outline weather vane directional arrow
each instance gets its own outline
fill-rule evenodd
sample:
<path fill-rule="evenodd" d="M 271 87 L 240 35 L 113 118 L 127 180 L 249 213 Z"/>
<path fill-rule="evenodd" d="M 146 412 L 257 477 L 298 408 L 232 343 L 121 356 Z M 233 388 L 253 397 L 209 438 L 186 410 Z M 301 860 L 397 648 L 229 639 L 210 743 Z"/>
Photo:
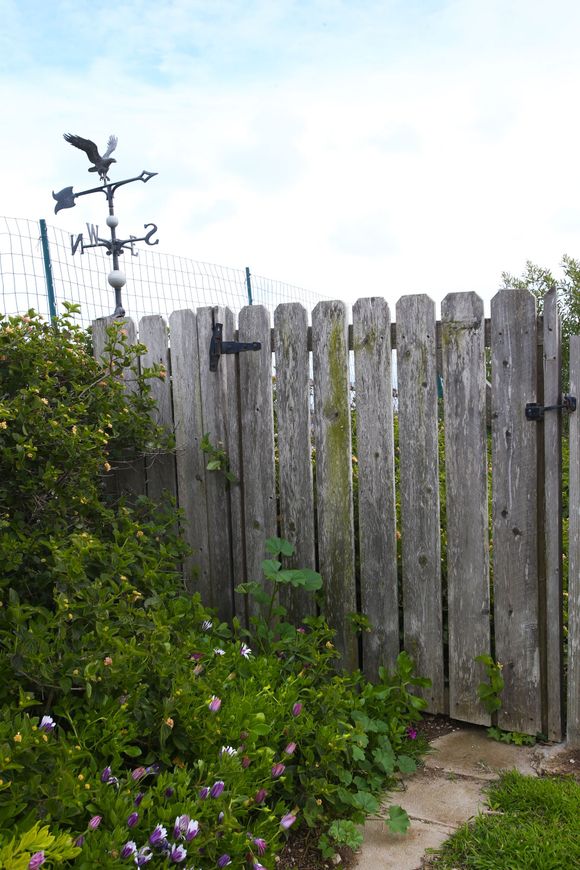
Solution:
<path fill-rule="evenodd" d="M 157 232 L 157 226 L 153 223 L 144 224 L 144 228 L 150 230 L 142 237 L 130 236 L 129 239 L 118 239 L 116 233 L 118 219 L 114 212 L 114 194 L 119 187 L 137 181 L 146 182 L 159 173 L 143 171 L 139 176 L 111 183 L 108 175 L 111 165 L 117 161 L 109 156 L 117 147 L 117 136 L 109 136 L 106 152 L 101 156 L 94 142 L 72 134 L 64 134 L 65 140 L 86 153 L 89 160 L 93 165 L 89 168 L 88 172 L 97 172 L 102 182 L 100 186 L 74 193 L 72 186 L 64 188 L 56 194 L 53 190 L 52 196 L 56 203 L 54 210 L 56 214 L 62 209 L 75 207 L 77 198 L 94 193 L 101 192 L 106 196 L 109 212 L 106 219 L 106 223 L 110 230 L 111 239 L 101 239 L 98 235 L 98 227 L 86 224 L 91 244 L 84 244 L 82 233 L 75 237 L 71 235 L 71 248 L 73 256 L 80 247 L 81 255 L 88 248 L 105 247 L 108 255 L 112 255 L 113 269 L 108 276 L 108 281 L 115 291 L 115 309 L 113 315 L 122 318 L 125 314 L 121 299 L 121 288 L 126 284 L 126 277 L 119 267 L 119 256 L 124 253 L 125 248 L 130 247 L 132 255 L 137 256 L 134 246 L 136 242 L 143 241 L 149 245 L 157 245 L 159 240 L 151 241 L 152 236 Z"/>

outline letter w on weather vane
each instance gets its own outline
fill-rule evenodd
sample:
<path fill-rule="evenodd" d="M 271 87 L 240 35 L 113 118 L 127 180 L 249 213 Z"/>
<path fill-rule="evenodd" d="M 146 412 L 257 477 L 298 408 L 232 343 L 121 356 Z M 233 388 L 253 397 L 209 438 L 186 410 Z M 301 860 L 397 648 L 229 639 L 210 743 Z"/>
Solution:
<path fill-rule="evenodd" d="M 62 209 L 74 207 L 78 197 L 100 192 L 105 194 L 108 205 L 108 212 L 106 223 L 110 230 L 111 239 L 101 239 L 98 234 L 98 227 L 87 223 L 87 228 L 90 244 L 84 243 L 82 234 L 71 236 L 71 248 L 73 256 L 80 247 L 81 255 L 87 249 L 97 247 L 105 247 L 108 255 L 112 256 L 113 268 L 108 277 L 108 281 L 115 291 L 115 305 L 114 316 L 122 318 L 125 314 L 121 299 L 121 290 L 126 282 L 125 274 L 119 269 L 119 256 L 124 253 L 125 248 L 129 247 L 133 255 L 137 255 L 134 246 L 136 242 L 143 241 L 150 246 L 158 244 L 158 240 L 150 241 L 157 231 L 157 226 L 153 223 L 148 223 L 143 226 L 149 231 L 142 237 L 131 236 L 127 239 L 117 238 L 116 231 L 119 221 L 114 212 L 114 194 L 119 187 L 137 181 L 146 182 L 159 173 L 143 171 L 139 176 L 111 183 L 108 175 L 111 165 L 117 162 L 111 155 L 117 147 L 118 141 L 116 136 L 109 136 L 106 149 L 101 157 L 95 142 L 73 134 L 64 134 L 64 139 L 75 147 L 85 152 L 92 166 L 87 171 L 98 173 L 102 185 L 74 193 L 72 186 L 64 188 L 56 194 L 53 190 L 52 196 L 56 203 L 54 210 L 56 215 Z"/>

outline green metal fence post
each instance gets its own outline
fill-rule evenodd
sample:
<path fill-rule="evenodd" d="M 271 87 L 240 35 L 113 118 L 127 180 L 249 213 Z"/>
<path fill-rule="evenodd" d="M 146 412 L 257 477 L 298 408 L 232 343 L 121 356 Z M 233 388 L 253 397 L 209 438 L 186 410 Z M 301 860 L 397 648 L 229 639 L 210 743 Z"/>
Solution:
<path fill-rule="evenodd" d="M 248 299 L 248 304 L 251 306 L 253 303 L 252 294 L 251 277 L 250 268 L 247 266 L 245 270 L 246 274 L 246 280 Z"/>
<path fill-rule="evenodd" d="M 46 221 L 41 218 L 39 221 L 43 254 L 47 292 L 49 311 L 51 320 L 55 319 L 57 315 L 56 308 L 52 269 L 48 239 Z"/>

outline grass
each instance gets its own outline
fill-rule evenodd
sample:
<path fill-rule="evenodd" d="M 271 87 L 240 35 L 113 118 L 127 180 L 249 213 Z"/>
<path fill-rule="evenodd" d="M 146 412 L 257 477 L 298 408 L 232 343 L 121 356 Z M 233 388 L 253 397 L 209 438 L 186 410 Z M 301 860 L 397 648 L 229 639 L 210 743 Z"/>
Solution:
<path fill-rule="evenodd" d="M 492 814 L 480 815 L 472 822 L 463 826 L 436 852 L 429 866 L 442 870 L 537 870 L 570 870 L 580 866 L 580 785 L 570 778 L 545 778 L 525 777 L 514 770 L 503 775 L 499 781 L 490 787 L 487 801 Z"/>

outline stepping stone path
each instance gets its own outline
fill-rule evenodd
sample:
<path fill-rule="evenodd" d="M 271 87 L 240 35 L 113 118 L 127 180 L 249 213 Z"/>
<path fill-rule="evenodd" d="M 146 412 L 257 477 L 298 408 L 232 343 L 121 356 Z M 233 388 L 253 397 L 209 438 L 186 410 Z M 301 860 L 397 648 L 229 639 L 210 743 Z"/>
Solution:
<path fill-rule="evenodd" d="M 405 835 L 390 833 L 383 820 L 369 818 L 365 824 L 363 844 L 354 867 L 358 870 L 420 870 L 428 865 L 426 849 L 439 847 L 459 826 L 485 809 L 485 789 L 504 770 L 515 769 L 526 775 L 536 775 L 543 770 L 550 756 L 562 751 L 562 745 L 521 747 L 496 742 L 487 737 L 484 729 L 463 728 L 431 741 L 432 750 L 417 773 L 404 779 L 402 791 L 389 794 L 387 806 L 397 803 L 406 810 L 411 820 L 411 826 Z"/>

